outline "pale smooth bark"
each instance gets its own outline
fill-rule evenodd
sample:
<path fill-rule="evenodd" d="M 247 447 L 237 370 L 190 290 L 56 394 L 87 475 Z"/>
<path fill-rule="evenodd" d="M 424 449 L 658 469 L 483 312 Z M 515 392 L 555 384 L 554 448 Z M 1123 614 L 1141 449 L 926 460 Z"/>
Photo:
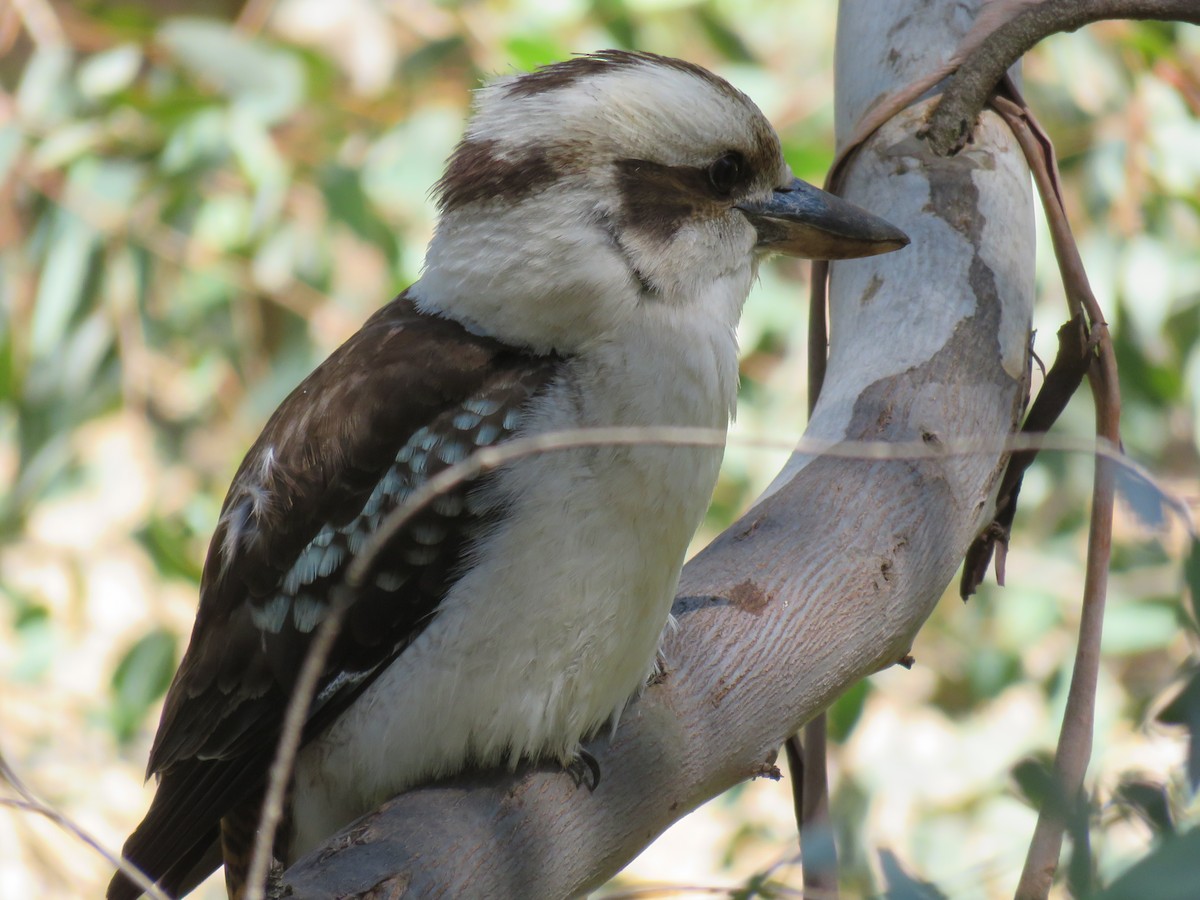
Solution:
<path fill-rule="evenodd" d="M 363 819 L 288 871 L 284 881 L 292 896 L 572 897 L 606 881 L 674 820 L 739 781 L 770 772 L 781 743 L 855 681 L 900 660 L 952 577 L 970 541 L 990 517 L 992 492 L 1002 470 L 1002 444 L 1016 424 L 1027 386 L 1033 279 L 1033 223 L 1029 177 L 1016 143 L 992 113 L 985 113 L 974 142 L 953 159 L 938 158 L 915 136 L 926 106 L 906 111 L 879 130 L 852 162 L 845 195 L 907 230 L 913 245 L 895 255 L 834 264 L 831 281 L 832 346 L 828 373 L 806 436 L 837 441 L 918 442 L 933 453 L 886 460 L 796 454 L 762 499 L 686 567 L 675 612 L 680 627 L 665 644 L 666 672 L 627 713 L 613 741 L 603 736 L 589 745 L 604 774 L 594 794 L 551 769 L 473 777 L 410 791 Z M 978 2 L 843 0 L 838 28 L 837 117 L 840 141 L 877 98 L 945 61 L 972 23 Z M 992 449 L 959 454 L 963 442 Z"/>

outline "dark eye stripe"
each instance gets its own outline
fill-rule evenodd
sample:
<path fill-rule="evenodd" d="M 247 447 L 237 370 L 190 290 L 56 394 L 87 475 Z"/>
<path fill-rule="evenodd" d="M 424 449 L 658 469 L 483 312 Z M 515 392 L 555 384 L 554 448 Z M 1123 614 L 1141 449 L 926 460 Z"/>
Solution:
<path fill-rule="evenodd" d="M 672 166 L 641 159 L 621 159 L 616 162 L 617 184 L 621 196 L 622 226 L 639 230 L 661 241 L 670 240 L 688 218 L 708 212 L 715 216 L 728 209 L 730 199 L 749 183 L 754 169 L 738 151 L 729 151 L 707 167 Z M 729 185 L 714 180 L 714 169 L 719 163 L 723 169 L 730 165 L 735 171 Z M 723 171 L 721 178 L 732 173 Z"/>

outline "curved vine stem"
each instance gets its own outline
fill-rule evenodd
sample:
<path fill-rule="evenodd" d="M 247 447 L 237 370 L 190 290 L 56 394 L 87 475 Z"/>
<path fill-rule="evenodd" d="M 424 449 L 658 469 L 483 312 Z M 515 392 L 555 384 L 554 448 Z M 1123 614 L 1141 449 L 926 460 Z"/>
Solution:
<path fill-rule="evenodd" d="M 1056 871 L 1070 806 L 1083 796 L 1083 783 L 1091 753 L 1108 568 L 1111 551 L 1116 468 L 1112 460 L 1096 457 L 1079 641 L 1054 763 L 1055 789 L 1040 812 L 1016 894 L 1017 900 L 1040 900 L 1047 897 Z M 1088 318 L 1089 340 L 1096 350 L 1087 374 L 1095 406 L 1097 436 L 1119 446 L 1120 400 L 1115 353 L 1103 314 L 1090 287 L 1065 211 L 1055 172 L 1054 152 L 1026 105 L 998 96 L 992 104 L 1009 125 L 1025 154 L 1044 205 L 1054 250 L 1071 307 L 1082 309 Z"/>

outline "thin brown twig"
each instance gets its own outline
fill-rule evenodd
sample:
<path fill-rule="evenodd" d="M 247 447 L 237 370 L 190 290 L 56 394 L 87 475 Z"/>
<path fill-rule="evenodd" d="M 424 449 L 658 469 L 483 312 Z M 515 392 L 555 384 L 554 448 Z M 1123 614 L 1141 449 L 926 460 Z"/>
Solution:
<path fill-rule="evenodd" d="M 823 710 L 800 733 L 791 735 L 785 743 L 798 836 L 802 851 L 802 876 L 805 887 L 814 891 L 837 890 L 837 862 L 835 845 L 831 866 L 814 865 L 810 854 L 803 854 L 806 830 L 812 835 L 809 811 L 817 811 L 828 822 L 828 802 L 826 714 Z M 827 370 L 829 337 L 827 304 L 830 261 L 814 260 L 811 267 L 807 347 L 808 414 L 810 419 L 816 407 Z M 824 182 L 825 190 L 839 195 L 847 163 L 854 153 L 881 126 L 928 87 L 914 83 L 887 97 L 868 112 L 847 144 L 837 153 Z"/>
<path fill-rule="evenodd" d="M 6 782 L 18 796 L 18 800 L 0 799 L 0 805 L 12 807 L 40 815 L 75 837 L 102 857 L 106 862 L 136 883 L 141 890 L 152 900 L 170 900 L 136 866 L 107 850 L 99 840 L 68 816 L 38 799 L 25 785 L 1 753 L 0 756 L 0 782 Z"/>
<path fill-rule="evenodd" d="M 802 852 L 802 878 L 806 895 L 827 897 L 835 900 L 838 896 L 838 857 L 830 817 L 827 759 L 827 713 L 822 711 L 805 725 L 803 735 L 804 758 L 800 837 Z"/>
<path fill-rule="evenodd" d="M 1092 747 L 1095 697 L 1098 678 L 1108 567 L 1111 551 L 1116 468 L 1109 459 L 1096 459 L 1079 641 L 1054 764 L 1056 794 L 1070 804 L 1080 797 Z M 1029 108 L 999 96 L 992 103 L 1010 127 L 1026 155 L 1044 205 L 1053 245 L 1068 297 L 1086 312 L 1097 353 L 1088 375 L 1096 410 L 1096 436 L 1119 447 L 1120 400 L 1115 355 L 1103 314 L 1091 290 L 1066 214 L 1053 170 L 1053 157 L 1047 153 Z M 1047 802 L 1040 812 L 1016 894 L 1017 900 L 1040 900 L 1048 896 L 1057 867 L 1066 821 L 1064 803 Z"/>
<path fill-rule="evenodd" d="M 804 790 L 805 749 L 801 739 L 801 735 L 798 731 L 785 741 L 784 748 L 788 764 L 788 770 L 791 782 L 791 790 L 793 801 L 793 812 L 796 823 L 798 839 L 801 843 L 801 865 L 804 865 L 803 856 Z"/>
<path fill-rule="evenodd" d="M 996 24 L 983 40 L 974 41 L 969 54 L 956 57 L 959 64 L 921 134 L 939 156 L 953 155 L 965 144 L 976 119 L 1006 71 L 1038 42 L 1055 33 L 1075 30 L 1085 25 L 1108 19 L 1167 20 L 1200 24 L 1200 4 L 1195 0 L 1090 0 L 1086 4 L 1075 0 L 1047 0 L 1032 4 L 1025 0 L 1007 0 L 990 12 L 989 21 Z"/>
<path fill-rule="evenodd" d="M 827 294 L 830 263 L 824 260 L 815 260 L 811 267 L 807 359 L 808 387 L 808 413 L 811 419 L 825 377 L 828 360 L 828 339 Z M 825 184 L 826 189 L 834 191 L 839 186 L 832 183 L 835 178 L 833 169 Z"/>
<path fill-rule="evenodd" d="M 837 853 L 829 821 L 829 791 L 827 769 L 827 714 L 822 710 L 804 726 L 803 733 L 790 736 L 785 743 L 800 847 L 803 885 L 807 892 L 819 893 L 836 898 L 838 894 L 838 876 Z M 828 338 L 825 286 L 828 279 L 829 261 L 819 260 L 813 263 L 812 282 L 814 287 L 809 313 L 808 366 L 808 413 L 810 420 L 817 403 L 827 368 Z M 820 852 L 812 852 L 818 841 L 821 845 Z"/>

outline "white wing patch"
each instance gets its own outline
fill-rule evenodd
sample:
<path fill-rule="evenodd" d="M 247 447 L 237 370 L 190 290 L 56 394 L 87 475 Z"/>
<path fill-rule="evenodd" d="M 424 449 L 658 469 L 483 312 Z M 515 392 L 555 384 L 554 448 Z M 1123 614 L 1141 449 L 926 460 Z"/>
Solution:
<path fill-rule="evenodd" d="M 227 508 L 218 524 L 226 527 L 220 548 L 221 566 L 220 571 L 222 578 L 226 575 L 230 564 L 236 558 L 245 542 L 257 536 L 264 519 L 269 514 L 273 496 L 269 487 L 273 478 L 273 470 L 276 464 L 275 447 L 269 444 L 262 455 L 254 475 L 244 477 L 235 485 L 241 496 Z"/>
<path fill-rule="evenodd" d="M 221 518 L 219 525 L 223 524 L 225 528 L 220 550 L 221 560 L 220 572 L 222 579 L 227 574 L 228 568 L 232 561 L 237 555 L 240 548 L 250 512 L 250 504 L 243 500 L 230 506 Z"/>
<path fill-rule="evenodd" d="M 272 498 L 268 485 L 272 483 L 273 477 L 272 471 L 275 465 L 275 448 L 270 444 L 264 452 L 260 461 L 257 481 L 252 481 L 245 486 L 252 505 L 252 514 L 256 520 L 260 521 L 267 515 Z"/>

